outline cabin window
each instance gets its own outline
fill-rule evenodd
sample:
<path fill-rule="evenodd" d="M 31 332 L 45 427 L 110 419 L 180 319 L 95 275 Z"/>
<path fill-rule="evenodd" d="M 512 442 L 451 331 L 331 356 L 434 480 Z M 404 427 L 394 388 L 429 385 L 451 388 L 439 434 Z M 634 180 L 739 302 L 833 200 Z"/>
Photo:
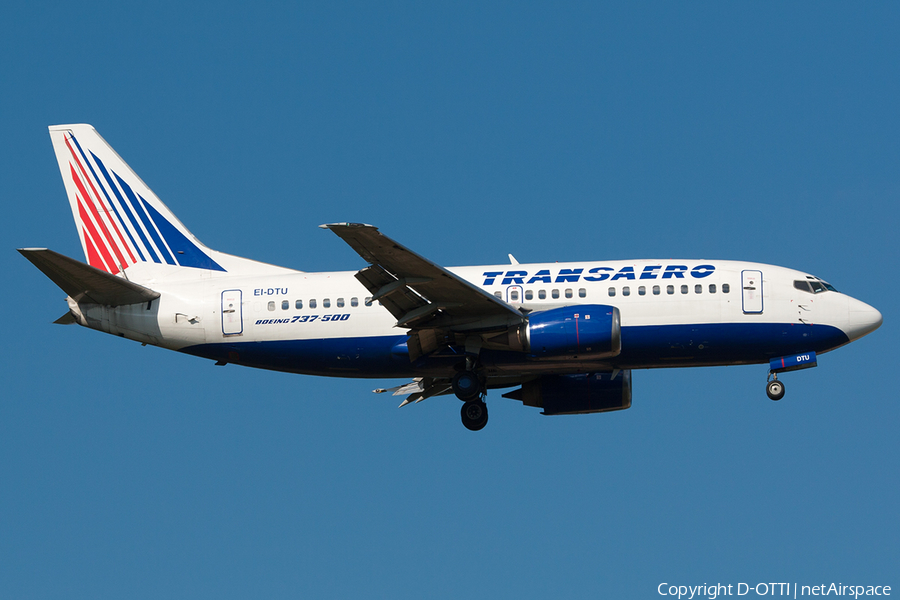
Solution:
<path fill-rule="evenodd" d="M 317 308 L 317 301 L 314 299 L 310 299 L 309 302 L 309 308 L 313 309 Z"/>
<path fill-rule="evenodd" d="M 667 294 L 672 295 L 674 294 L 674 286 L 672 285 L 667 285 Z"/>
<path fill-rule="evenodd" d="M 695 287 L 695 294 L 701 294 L 702 292 L 702 284 L 696 284 Z"/>
<path fill-rule="evenodd" d="M 579 299 L 580 298 L 586 298 L 587 294 L 586 293 L 586 289 L 584 288 L 580 288 L 578 292 Z"/>
<path fill-rule="evenodd" d="M 290 302 L 287 300 L 283 300 L 281 306 L 282 310 L 288 310 L 290 306 Z"/>
<path fill-rule="evenodd" d="M 365 296 L 364 301 L 365 306 L 372 306 L 372 297 L 366 297 Z"/>
<path fill-rule="evenodd" d="M 323 299 L 323 307 L 325 308 L 329 308 L 331 304 L 331 303 L 330 299 L 326 298 L 327 299 Z"/>
<path fill-rule="evenodd" d="M 653 296 L 654 295 L 660 295 L 660 286 L 658 285 L 654 285 L 652 289 Z"/>
<path fill-rule="evenodd" d="M 622 291 L 622 295 L 625 296 L 629 296 L 630 294 L 630 287 L 628 286 L 624 286 Z"/>
<path fill-rule="evenodd" d="M 714 294 L 716 293 L 716 284 L 710 284 L 709 287 L 709 293 Z"/>
<path fill-rule="evenodd" d="M 558 299 L 560 295 L 558 289 L 553 289 L 551 293 L 553 299 Z"/>
<path fill-rule="evenodd" d="M 295 301 L 295 308 L 299 310 L 303 308 L 303 301 L 298 299 L 298 300 Z"/>
<path fill-rule="evenodd" d="M 510 291 L 510 301 L 514 302 L 518 302 L 519 300 L 519 291 L 516 289 L 514 289 Z"/>
<path fill-rule="evenodd" d="M 495 293 L 494 291 L 494 296 L 499 299 L 502 299 L 502 292 L 498 291 L 496 291 Z"/>
<path fill-rule="evenodd" d="M 351 297 L 350 302 L 351 307 L 358 307 L 358 298 L 356 297 Z"/>
<path fill-rule="evenodd" d="M 336 302 L 336 306 L 339 308 L 343 308 L 345 306 L 345 302 L 343 298 L 338 298 Z"/>
<path fill-rule="evenodd" d="M 571 289 L 566 289 L 565 292 L 565 298 L 569 299 L 573 298 L 573 290 Z"/>
<path fill-rule="evenodd" d="M 684 294 L 688 294 L 688 285 L 681 285 L 681 293 Z"/>
<path fill-rule="evenodd" d="M 542 289 L 538 291 L 538 297 L 541 301 L 542 300 L 546 299 L 546 290 Z"/>
<path fill-rule="evenodd" d="M 267 307 L 269 311 L 274 311 L 275 309 L 275 302 L 273 301 L 269 301 Z"/>
<path fill-rule="evenodd" d="M 726 294 L 730 292 L 730 285 L 727 283 L 723 283 L 722 286 L 722 293 L 726 293 Z"/>
<path fill-rule="evenodd" d="M 646 294 L 646 290 L 645 286 L 639 286 L 638 290 L 638 294 L 641 296 L 647 295 Z"/>
<path fill-rule="evenodd" d="M 608 290 L 608 294 L 610 297 L 614 297 L 616 294 L 616 289 L 613 287 L 609 287 Z"/>
<path fill-rule="evenodd" d="M 533 300 L 533 291 L 531 290 L 526 290 L 525 293 L 525 300 Z"/>

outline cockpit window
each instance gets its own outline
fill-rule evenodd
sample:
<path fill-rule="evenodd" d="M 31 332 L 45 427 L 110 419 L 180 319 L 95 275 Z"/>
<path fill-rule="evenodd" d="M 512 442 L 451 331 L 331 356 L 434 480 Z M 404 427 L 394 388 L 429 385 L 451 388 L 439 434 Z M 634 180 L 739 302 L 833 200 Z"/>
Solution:
<path fill-rule="evenodd" d="M 794 281 L 794 286 L 796 289 L 816 294 L 828 291 L 837 291 L 833 286 L 822 280 L 808 275 L 806 280 L 798 280 Z"/>
<path fill-rule="evenodd" d="M 809 283 L 806 281 L 801 280 L 797 280 L 792 283 L 796 289 L 810 293 L 812 292 Z"/>

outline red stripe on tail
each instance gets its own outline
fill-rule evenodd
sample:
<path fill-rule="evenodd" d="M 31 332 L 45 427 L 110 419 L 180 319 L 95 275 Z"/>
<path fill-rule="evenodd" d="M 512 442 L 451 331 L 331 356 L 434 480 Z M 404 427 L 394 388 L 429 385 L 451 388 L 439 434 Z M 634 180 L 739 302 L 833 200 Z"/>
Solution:
<path fill-rule="evenodd" d="M 113 250 L 118 260 L 115 264 L 123 267 L 127 264 L 118 247 L 114 242 L 103 220 L 100 216 L 94 203 L 90 201 L 90 197 L 87 193 L 83 183 L 72 165 L 70 164 L 71 173 L 74 181 L 78 189 L 82 195 L 81 200 L 86 204 L 96 221 L 100 234 L 103 238 L 97 238 L 98 245 L 102 252 L 106 247 L 98 242 L 102 241 Z M 120 271 L 117 267 L 115 272 Z"/>
<path fill-rule="evenodd" d="M 97 201 L 102 205 L 102 200 L 95 187 L 92 179 L 88 175 L 81 161 L 69 142 L 68 136 L 64 136 L 64 140 L 81 172 L 91 188 Z M 125 240 L 114 218 L 110 217 L 110 222 L 121 243 L 120 247 L 125 249 L 131 259 L 130 262 L 124 260 L 119 251 L 116 252 L 120 257 L 121 263 L 124 268 L 136 262 L 136 260 L 131 250 L 129 245 Z"/>
<path fill-rule="evenodd" d="M 120 270 L 104 245 L 93 241 L 94 240 L 99 240 L 97 232 L 89 218 L 84 208 L 84 202 L 79 196 L 79 214 L 83 224 L 89 234 L 85 239 L 93 243 L 93 256 L 88 252 L 89 263 L 96 268 L 115 274 Z M 86 248 L 91 249 L 86 243 Z"/>
<path fill-rule="evenodd" d="M 94 267 L 102 270 L 106 270 L 105 266 L 102 261 L 93 242 L 90 238 L 86 230 L 83 227 L 83 233 L 85 241 L 85 246 L 89 264 Z"/>

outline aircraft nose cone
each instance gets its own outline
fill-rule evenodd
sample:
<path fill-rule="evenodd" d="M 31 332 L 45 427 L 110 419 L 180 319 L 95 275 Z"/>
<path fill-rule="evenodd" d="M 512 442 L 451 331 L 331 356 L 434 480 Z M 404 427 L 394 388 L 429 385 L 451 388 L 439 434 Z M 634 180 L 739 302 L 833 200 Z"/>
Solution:
<path fill-rule="evenodd" d="M 877 329 L 882 324 L 883 320 L 882 314 L 876 309 L 860 301 L 850 298 L 848 308 L 849 326 L 846 332 L 851 341 L 860 338 Z"/>

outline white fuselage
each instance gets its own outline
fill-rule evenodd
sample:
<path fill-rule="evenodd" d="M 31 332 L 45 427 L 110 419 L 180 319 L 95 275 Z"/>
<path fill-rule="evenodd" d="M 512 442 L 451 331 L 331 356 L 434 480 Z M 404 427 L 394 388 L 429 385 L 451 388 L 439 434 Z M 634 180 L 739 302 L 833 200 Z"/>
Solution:
<path fill-rule="evenodd" d="M 864 335 L 879 325 L 882 316 L 868 305 L 835 291 L 814 292 L 797 289 L 793 282 L 815 280 L 805 273 L 781 267 L 747 262 L 695 260 L 643 260 L 623 261 L 495 265 L 447 269 L 525 312 L 588 304 L 618 307 L 624 339 L 621 359 L 601 361 L 600 366 L 630 368 L 764 362 L 782 350 L 778 340 L 771 340 L 772 350 L 738 355 L 723 351 L 723 335 L 745 338 L 773 328 L 788 328 L 780 335 L 810 336 L 810 349 L 821 353 Z M 309 273 L 284 270 L 257 276 L 236 276 L 212 272 L 200 279 L 173 281 L 156 265 L 159 275 L 151 284 L 162 296 L 148 307 L 87 308 L 94 327 L 144 342 L 236 363 L 248 347 L 279 344 L 321 343 L 338 340 L 350 350 L 327 350 L 351 365 L 362 340 L 383 340 L 383 352 L 390 352 L 406 334 L 383 306 L 368 301 L 370 294 L 350 272 Z M 302 364 L 309 350 L 299 351 L 295 367 L 283 356 L 271 368 L 316 373 L 323 369 Z M 377 377 L 385 374 L 368 370 L 365 364 L 347 368 L 346 375 Z M 587 366 L 561 357 L 553 371 L 577 370 Z M 637 333 L 657 332 L 658 348 L 647 348 L 646 334 L 638 338 Z M 233 347 L 237 360 L 228 361 L 227 354 L 206 349 Z M 810 334 L 823 327 L 830 332 L 825 342 Z M 499 368 L 522 373 L 523 365 L 516 366 Z M 741 280 L 761 273 L 760 281 Z M 740 346 L 747 339 L 733 339 L 733 346 Z M 329 366 L 321 374 L 338 374 Z M 685 337 L 685 326 L 697 334 Z M 405 372 L 400 363 L 395 373 Z"/>

